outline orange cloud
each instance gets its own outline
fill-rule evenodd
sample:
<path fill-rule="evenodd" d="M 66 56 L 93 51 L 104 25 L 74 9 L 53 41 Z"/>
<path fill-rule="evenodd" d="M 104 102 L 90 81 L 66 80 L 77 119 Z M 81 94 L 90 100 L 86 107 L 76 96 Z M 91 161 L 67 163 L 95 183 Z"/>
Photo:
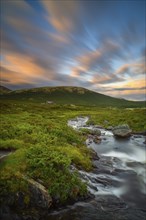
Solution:
<path fill-rule="evenodd" d="M 116 71 L 117 74 L 121 74 L 127 72 L 136 73 L 141 74 L 146 73 L 146 65 L 144 61 L 139 61 L 141 62 L 131 63 L 127 63 L 118 68 Z"/>
<path fill-rule="evenodd" d="M 141 95 L 145 94 L 145 90 L 141 90 L 137 89 L 138 90 L 129 90 L 119 91 L 115 90 L 108 92 L 110 91 L 107 91 L 103 92 L 107 95 L 109 95 L 115 97 L 127 97 L 125 96 L 133 97 L 132 99 L 135 100 L 137 99 L 134 99 L 134 95 L 136 94 L 137 95 Z"/>
<path fill-rule="evenodd" d="M 58 43 L 68 44 L 70 42 L 69 38 L 68 38 L 64 35 L 63 34 L 59 34 L 50 33 L 48 34 L 50 38 L 51 37 L 54 42 L 60 42 Z"/>
<path fill-rule="evenodd" d="M 146 92 L 146 82 L 143 78 L 139 78 L 139 79 L 130 80 L 129 82 L 121 82 L 116 84 L 120 84 L 119 85 L 113 84 L 109 89 L 108 85 L 104 87 L 105 89 L 104 93 L 108 95 L 120 97 L 124 97 L 129 96 L 134 97 L 135 93 L 136 95 L 145 94 Z"/>
<path fill-rule="evenodd" d="M 44 71 L 40 67 L 33 63 L 33 59 L 30 57 L 24 55 L 12 54 L 14 55 L 10 54 L 5 56 L 5 59 L 7 63 L 6 67 L 12 71 L 18 72 L 22 74 L 25 74 L 27 76 L 32 77 L 36 76 L 35 77 L 42 75 Z"/>
<path fill-rule="evenodd" d="M 84 54 L 80 56 L 79 56 L 75 59 L 77 63 L 77 66 L 73 67 L 71 71 L 71 76 L 75 76 L 75 77 L 79 76 L 81 72 L 88 72 L 90 69 L 92 65 L 93 64 L 95 63 L 97 59 L 101 57 L 101 55 L 102 55 L 100 51 L 96 50 L 94 51 L 90 51 L 85 54 Z"/>
<path fill-rule="evenodd" d="M 111 56 L 119 50 L 120 46 L 119 44 L 114 42 L 109 39 L 107 39 L 103 42 L 105 43 L 98 48 L 98 49 L 90 51 L 88 51 L 81 55 L 75 58 L 76 63 L 77 61 L 77 66 L 72 68 L 71 75 L 74 76 L 79 76 L 82 71 L 84 72 L 88 72 L 93 68 L 96 66 L 97 67 L 98 67 L 104 72 L 108 74 L 109 73 L 110 65 L 109 63 L 110 57 Z M 111 78 L 110 76 L 109 78 Z"/>
<path fill-rule="evenodd" d="M 6 82 L 7 85 L 7 83 L 10 84 L 22 84 L 29 83 L 29 82 L 31 83 L 33 82 L 31 77 L 31 81 L 30 78 L 25 76 L 25 75 L 18 72 L 16 72 L 8 68 L 6 68 L 2 66 L 1 69 L 1 75 L 0 73 L 1 77 L 0 78 L 2 82 Z"/>
<path fill-rule="evenodd" d="M 13 84 L 18 83 L 18 84 L 29 83 L 35 83 L 36 81 L 43 80 L 48 80 L 53 79 L 53 73 L 48 71 L 48 72 L 40 66 L 36 64 L 33 58 L 25 55 L 15 54 L 8 54 L 4 56 L 6 57 L 2 63 L 2 65 L 1 78 L 10 82 Z"/>
<path fill-rule="evenodd" d="M 134 88 L 145 87 L 146 85 L 146 79 L 142 78 L 138 79 L 134 79 L 128 82 L 125 82 L 123 85 L 123 87 Z"/>
<path fill-rule="evenodd" d="M 49 23 L 51 23 L 57 31 L 62 32 L 68 32 L 72 30 L 75 27 L 74 20 L 76 18 L 78 6 L 78 2 L 76 1 L 56 1 L 58 0 L 53 1 L 49 1 L 43 0 L 42 2 L 47 10 L 48 12 L 49 19 Z"/>
<path fill-rule="evenodd" d="M 130 64 L 125 64 L 123 65 L 116 70 L 116 73 L 119 74 L 126 72 L 129 68 Z"/>
<path fill-rule="evenodd" d="M 138 100 L 138 96 L 143 98 L 140 98 L 140 100 L 144 100 L 144 96 L 145 92 L 144 90 L 138 90 L 130 91 L 132 90 L 118 91 L 115 90 L 111 91 L 104 91 L 104 94 L 109 96 L 123 98 L 131 100 Z"/>
<path fill-rule="evenodd" d="M 100 51 L 96 50 L 94 51 L 92 51 L 88 52 L 84 55 L 79 56 L 77 59 L 81 65 L 83 65 L 87 68 L 89 68 L 92 64 L 93 63 L 99 58 L 100 58 L 102 54 L 101 53 Z"/>
<path fill-rule="evenodd" d="M 92 83 L 95 84 L 99 84 L 103 82 L 107 81 L 111 79 L 111 76 L 107 75 L 99 74 L 92 77 Z"/>

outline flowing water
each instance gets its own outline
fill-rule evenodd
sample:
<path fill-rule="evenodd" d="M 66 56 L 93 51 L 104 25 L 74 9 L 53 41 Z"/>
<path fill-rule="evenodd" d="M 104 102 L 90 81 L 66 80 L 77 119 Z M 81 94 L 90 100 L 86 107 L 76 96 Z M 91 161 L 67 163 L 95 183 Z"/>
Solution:
<path fill-rule="evenodd" d="M 92 137 L 88 138 L 86 141 L 87 146 L 93 149 L 99 155 L 100 159 L 93 160 L 94 168 L 92 172 L 86 172 L 80 169 L 79 172 L 81 179 L 87 183 L 89 192 L 95 196 L 95 198 L 85 202 L 78 202 L 71 206 L 69 206 L 64 209 L 56 211 L 50 214 L 48 219 L 53 220 L 97 220 L 142 220 L 146 220 L 146 150 L 144 142 L 144 136 L 140 135 L 134 135 L 127 139 L 116 139 L 111 131 L 100 128 L 101 132 L 101 141 L 99 144 L 95 144 Z M 68 125 L 75 129 L 86 128 L 96 130 L 96 126 L 86 126 L 86 122 L 88 121 L 88 117 L 79 117 L 75 119 L 68 121 Z"/>

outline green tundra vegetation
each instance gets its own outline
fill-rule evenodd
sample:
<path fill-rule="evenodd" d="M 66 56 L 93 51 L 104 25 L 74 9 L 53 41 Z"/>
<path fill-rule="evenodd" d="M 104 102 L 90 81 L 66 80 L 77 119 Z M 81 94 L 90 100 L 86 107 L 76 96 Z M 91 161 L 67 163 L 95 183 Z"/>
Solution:
<path fill-rule="evenodd" d="M 61 202 L 63 203 L 69 199 L 85 195 L 87 192 L 86 184 L 81 181 L 77 172 L 70 171 L 71 165 L 75 165 L 77 168 L 89 171 L 92 169 L 92 151 L 86 147 L 85 143 L 86 135 L 82 134 L 85 132 L 79 132 L 68 126 L 67 121 L 78 116 L 89 116 L 89 124 L 97 124 L 106 127 L 111 126 L 115 126 L 119 124 L 129 124 L 133 131 L 142 131 L 146 130 L 145 122 L 146 120 L 145 108 L 133 108 L 133 109 L 109 107 L 104 108 L 100 106 L 98 107 L 92 106 L 79 106 L 71 104 L 49 104 L 38 102 L 34 102 L 15 99 L 1 99 L 1 129 L 0 150 L 12 150 L 12 153 L 3 160 L 0 161 L 0 170 L 1 174 L 0 181 L 0 193 L 1 201 L 4 201 L 8 193 L 15 193 L 21 191 L 26 194 L 25 202 L 29 204 L 29 191 L 27 186 L 27 182 L 24 177 L 32 178 L 37 181 L 41 179 L 41 183 L 48 189 L 49 194 L 53 197 L 59 196 Z"/>

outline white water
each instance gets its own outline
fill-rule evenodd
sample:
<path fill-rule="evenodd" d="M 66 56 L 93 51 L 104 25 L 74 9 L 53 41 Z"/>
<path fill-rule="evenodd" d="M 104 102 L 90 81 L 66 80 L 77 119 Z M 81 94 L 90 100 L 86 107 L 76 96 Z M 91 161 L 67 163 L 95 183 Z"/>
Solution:
<path fill-rule="evenodd" d="M 70 120 L 68 122 L 68 126 L 70 126 L 74 128 L 75 129 L 77 129 L 82 127 L 87 124 L 85 123 L 87 122 L 89 118 L 87 117 L 77 117 L 76 119 Z"/>
<path fill-rule="evenodd" d="M 140 162 L 144 163 L 146 162 L 146 158 L 145 151 L 144 149 L 137 149 L 134 145 L 133 148 L 133 153 L 128 155 L 127 153 L 114 151 L 112 149 L 111 151 L 104 154 L 101 154 L 105 156 L 115 157 L 120 159 L 124 162 L 126 163 L 127 162 Z"/>
<path fill-rule="evenodd" d="M 107 158 L 107 164 L 110 160 L 110 166 L 104 167 L 103 173 L 98 174 L 91 172 L 79 171 L 80 174 L 83 181 L 87 181 L 88 189 L 93 195 L 114 195 L 120 197 L 127 194 L 131 192 L 133 193 L 138 190 L 139 193 L 146 194 L 146 172 L 145 168 L 146 160 L 146 153 L 143 142 L 145 141 L 143 135 L 138 138 L 131 137 L 130 139 L 126 140 L 125 139 L 121 140 L 115 139 L 113 135 L 112 131 L 108 131 L 104 129 L 100 129 L 101 131 L 101 136 L 102 140 L 100 144 L 95 144 L 91 139 L 87 139 L 86 144 L 95 151 L 96 151 L 101 158 L 103 157 Z M 96 130 L 96 126 L 86 126 L 86 122 L 88 121 L 88 117 L 80 117 L 69 121 L 67 124 L 77 130 L 84 127 L 85 128 Z M 114 171 L 118 169 L 122 170 L 122 172 L 115 175 L 113 175 Z M 109 170 L 110 174 L 106 174 L 107 170 Z M 104 181 L 107 182 L 107 184 L 104 184 Z M 115 184 L 111 184 L 115 182 Z M 102 165 L 102 160 L 101 163 Z"/>

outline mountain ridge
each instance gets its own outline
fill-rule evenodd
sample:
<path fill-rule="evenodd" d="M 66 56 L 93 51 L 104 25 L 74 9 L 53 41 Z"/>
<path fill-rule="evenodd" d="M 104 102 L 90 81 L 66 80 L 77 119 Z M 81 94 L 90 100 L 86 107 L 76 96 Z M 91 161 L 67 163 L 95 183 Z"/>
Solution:
<path fill-rule="evenodd" d="M 105 95 L 85 88 L 72 86 L 58 86 L 56 87 L 42 87 L 27 89 L 23 89 L 12 91 L 6 94 L 4 94 L 2 98 L 21 100 L 37 102 L 44 102 L 51 101 L 57 104 L 67 104 L 95 106 L 104 106 L 102 107 L 110 106 L 117 107 L 115 106 L 128 107 L 145 107 L 145 101 L 132 101 L 120 98 L 117 98 Z"/>
<path fill-rule="evenodd" d="M 0 94 L 4 94 L 11 91 L 10 89 L 4 86 L 0 85 Z"/>

